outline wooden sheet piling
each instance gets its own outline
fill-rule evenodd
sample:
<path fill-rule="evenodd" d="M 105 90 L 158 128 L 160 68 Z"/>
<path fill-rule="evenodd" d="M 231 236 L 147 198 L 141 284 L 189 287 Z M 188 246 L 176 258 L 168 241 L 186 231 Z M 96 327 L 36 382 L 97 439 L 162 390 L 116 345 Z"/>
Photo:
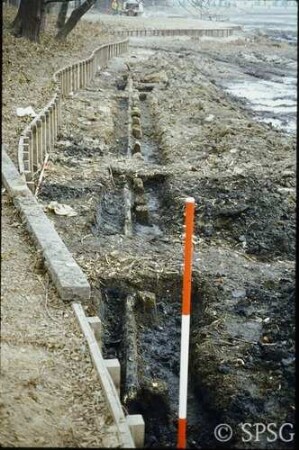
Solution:
<path fill-rule="evenodd" d="M 136 295 L 128 295 L 126 299 L 125 310 L 125 331 L 124 340 L 126 348 L 126 366 L 125 375 L 124 398 L 124 403 L 127 405 L 136 399 L 138 394 L 139 389 L 138 372 L 138 360 L 137 337 L 137 327 L 135 315 L 135 309 Z"/>
<path fill-rule="evenodd" d="M 126 183 L 123 189 L 124 203 L 125 216 L 124 229 L 124 234 L 127 235 L 132 235 L 132 211 L 131 213 L 132 207 L 132 193 L 128 185 L 128 183 Z"/>

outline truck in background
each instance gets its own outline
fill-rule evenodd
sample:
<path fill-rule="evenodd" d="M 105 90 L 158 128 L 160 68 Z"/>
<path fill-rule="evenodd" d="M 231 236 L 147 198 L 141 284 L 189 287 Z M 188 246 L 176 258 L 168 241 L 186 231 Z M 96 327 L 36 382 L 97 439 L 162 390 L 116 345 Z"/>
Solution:
<path fill-rule="evenodd" d="M 130 16 L 141 16 L 143 13 L 143 5 L 142 1 L 134 0 L 128 0 L 123 3 L 123 9 L 122 13 L 125 15 Z"/>

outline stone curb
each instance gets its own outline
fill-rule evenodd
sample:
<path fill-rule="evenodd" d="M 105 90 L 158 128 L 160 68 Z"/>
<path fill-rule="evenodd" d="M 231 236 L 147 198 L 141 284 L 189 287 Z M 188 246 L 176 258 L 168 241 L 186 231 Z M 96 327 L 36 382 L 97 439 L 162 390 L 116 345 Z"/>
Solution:
<path fill-rule="evenodd" d="M 40 205 L 28 187 L 4 149 L 2 149 L 2 182 L 13 200 L 14 204 L 19 211 L 24 219 L 28 231 L 37 247 L 41 250 L 47 268 L 60 296 L 64 300 L 88 300 L 91 294 L 91 290 L 87 278 L 70 253 L 55 229 L 54 225 L 48 218 Z"/>

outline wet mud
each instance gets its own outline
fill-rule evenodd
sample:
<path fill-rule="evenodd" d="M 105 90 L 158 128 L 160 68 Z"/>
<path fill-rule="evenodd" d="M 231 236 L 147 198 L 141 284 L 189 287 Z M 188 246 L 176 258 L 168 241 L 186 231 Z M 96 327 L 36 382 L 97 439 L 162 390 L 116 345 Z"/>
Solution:
<path fill-rule="evenodd" d="M 234 246 L 245 250 L 248 255 L 253 255 L 264 260 L 269 260 L 274 257 L 283 257 L 287 259 L 295 257 L 295 213 L 294 180 L 291 173 L 287 174 L 279 180 L 279 184 L 270 179 L 264 179 L 253 174 L 228 177 L 224 175 L 200 180 L 189 177 L 184 184 L 184 190 L 193 196 L 199 206 L 198 211 L 198 219 L 196 223 L 196 231 L 204 240 L 222 239 Z M 181 207 L 173 202 L 169 206 L 169 217 L 167 221 L 172 228 L 180 226 L 181 212 Z M 171 194 L 173 198 L 177 197 L 181 191 L 181 185 L 174 182 Z"/>
<path fill-rule="evenodd" d="M 130 223 L 130 234 L 143 235 L 161 235 L 163 232 L 161 228 L 163 224 L 161 217 L 161 208 L 162 200 L 160 191 L 164 189 L 165 182 L 162 177 L 161 181 L 154 177 L 155 181 L 147 179 L 143 182 L 142 178 L 134 178 L 122 176 L 118 178 L 114 177 L 113 185 L 107 189 L 103 189 L 99 197 L 99 203 L 97 208 L 93 233 L 96 235 L 126 234 L 126 217 L 129 211 Z M 127 192 L 129 196 L 129 204 L 126 204 L 125 197 Z M 44 190 L 42 199 L 46 197 L 46 190 Z M 48 186 L 48 189 L 53 192 L 53 186 Z M 79 196 L 76 190 L 74 196 Z M 61 196 L 65 195 L 62 191 Z"/>
<path fill-rule="evenodd" d="M 140 291 L 132 284 L 120 283 L 116 280 L 108 284 L 104 281 L 102 290 L 104 297 L 99 313 L 103 319 L 105 328 L 103 345 L 104 355 L 109 358 L 116 357 L 121 360 L 122 376 L 121 396 L 125 406 L 130 414 L 142 414 L 146 423 L 146 432 L 145 447 L 174 447 L 176 443 L 176 436 L 178 401 L 180 336 L 181 319 L 180 314 L 181 305 L 180 294 L 181 281 L 179 277 L 173 276 L 169 279 L 165 279 L 155 283 L 151 280 L 143 279 L 145 291 Z M 188 402 L 188 415 L 189 421 L 188 432 L 190 447 L 206 446 L 213 443 L 208 439 L 209 434 L 206 429 L 206 438 L 203 437 L 203 430 L 209 422 L 211 427 L 215 421 L 215 417 L 201 406 L 200 394 L 195 392 L 190 382 Z M 128 396 L 126 383 L 128 366 L 130 362 L 128 358 L 128 349 L 131 345 L 126 339 L 125 304 L 127 296 L 136 295 L 136 301 L 133 312 L 136 325 L 136 343 L 138 356 L 135 363 L 137 370 L 137 381 L 134 385 L 136 389 L 134 395 Z M 198 297 L 194 294 L 193 301 L 198 302 Z"/>

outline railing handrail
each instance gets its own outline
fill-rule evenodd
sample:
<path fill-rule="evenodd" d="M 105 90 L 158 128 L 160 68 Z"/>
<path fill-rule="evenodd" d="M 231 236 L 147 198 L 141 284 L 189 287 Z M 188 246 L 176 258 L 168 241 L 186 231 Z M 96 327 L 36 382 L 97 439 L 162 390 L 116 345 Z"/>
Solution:
<path fill-rule="evenodd" d="M 163 29 L 151 27 L 144 28 L 126 29 L 120 29 L 112 31 L 112 34 L 125 36 L 152 35 L 185 35 L 196 35 L 200 36 L 205 35 L 217 35 L 226 36 L 230 35 L 235 30 L 242 30 L 242 27 L 238 25 L 231 25 L 226 27 L 200 28 L 187 28 L 177 29 L 167 28 Z"/>
<path fill-rule="evenodd" d="M 43 159 L 48 152 L 48 150 L 53 148 L 58 134 L 58 128 L 60 124 L 61 114 L 61 100 L 72 92 L 74 92 L 88 84 L 99 69 L 105 66 L 110 58 L 127 51 L 128 39 L 103 44 L 95 49 L 89 57 L 68 65 L 56 71 L 53 75 L 53 79 L 55 86 L 55 92 L 52 98 L 48 101 L 46 105 L 31 121 L 24 129 L 20 137 L 18 147 L 18 163 L 20 173 L 25 175 L 28 184 L 31 189 L 34 185 L 32 179 L 34 174 L 43 163 Z M 27 146 L 27 151 L 24 150 L 24 146 Z"/>

